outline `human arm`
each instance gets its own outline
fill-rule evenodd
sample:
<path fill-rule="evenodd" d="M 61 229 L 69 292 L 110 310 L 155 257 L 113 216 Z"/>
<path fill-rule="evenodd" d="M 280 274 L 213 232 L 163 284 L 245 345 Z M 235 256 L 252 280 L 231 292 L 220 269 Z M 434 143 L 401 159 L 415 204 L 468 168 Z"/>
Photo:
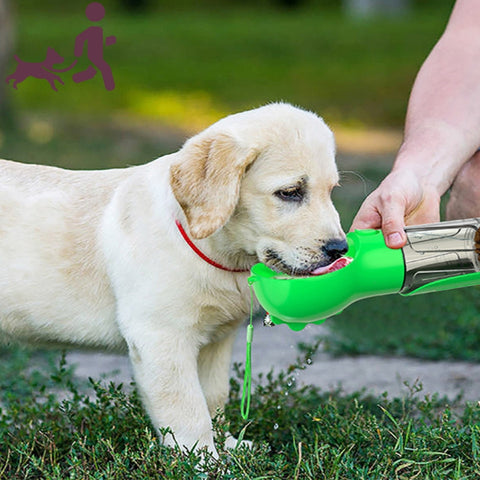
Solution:
<path fill-rule="evenodd" d="M 382 183 L 365 201 L 354 220 L 351 228 L 382 228 L 388 247 L 399 248 L 404 245 L 406 240 L 404 229 L 405 224 L 427 223 L 439 220 L 440 199 L 450 186 L 461 168 L 473 155 L 480 145 L 480 2 L 476 0 L 457 0 L 445 31 L 422 66 L 414 83 L 409 102 L 405 126 L 404 139 L 391 172 Z"/>

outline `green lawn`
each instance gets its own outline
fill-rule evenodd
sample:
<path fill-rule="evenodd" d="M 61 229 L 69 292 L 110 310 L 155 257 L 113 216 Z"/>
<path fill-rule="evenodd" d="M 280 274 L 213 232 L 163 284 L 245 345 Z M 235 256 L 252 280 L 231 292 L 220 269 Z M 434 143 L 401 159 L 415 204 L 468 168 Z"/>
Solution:
<path fill-rule="evenodd" d="M 178 12 L 156 10 L 148 15 L 128 16 L 114 11 L 103 21 L 105 35 L 117 35 L 117 44 L 106 49 L 106 56 L 112 67 L 116 82 L 116 90 L 106 93 L 99 77 L 82 84 L 74 84 L 68 74 L 62 74 L 66 84 L 55 94 L 43 80 L 27 79 L 12 96 L 19 107 L 26 110 L 34 109 L 109 117 L 124 114 L 154 118 L 190 129 L 204 126 L 224 113 L 278 100 L 285 100 L 316 110 L 331 122 L 355 125 L 401 126 L 409 91 L 417 69 L 444 28 L 448 12 L 443 2 L 439 9 L 415 11 L 400 18 L 382 18 L 360 21 L 345 16 L 340 11 L 309 7 L 304 9 L 289 11 L 260 8 L 228 9 L 220 7 L 213 11 L 189 10 Z M 73 60 L 74 37 L 88 25 L 82 15 L 71 13 L 57 14 L 18 8 L 17 54 L 27 61 L 38 61 L 44 57 L 47 46 L 52 46 L 65 57 L 65 66 Z M 81 60 L 79 67 L 86 65 L 86 60 Z"/>

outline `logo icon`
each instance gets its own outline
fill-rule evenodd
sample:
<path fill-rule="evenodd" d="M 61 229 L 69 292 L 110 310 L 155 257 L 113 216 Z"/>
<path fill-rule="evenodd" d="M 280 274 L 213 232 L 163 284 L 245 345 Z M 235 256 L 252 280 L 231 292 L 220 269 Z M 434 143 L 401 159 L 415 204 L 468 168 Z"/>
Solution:
<path fill-rule="evenodd" d="M 109 36 L 103 39 L 103 27 L 92 25 L 79 34 L 75 38 L 74 56 L 78 57 L 67 67 L 59 69 L 53 68 L 54 65 L 63 63 L 65 59 L 52 48 L 48 47 L 45 59 L 40 62 L 27 62 L 21 59 L 17 55 L 13 56 L 17 62 L 16 70 L 10 75 L 6 77 L 6 84 L 12 83 L 12 88 L 17 89 L 17 85 L 29 77 L 47 80 L 53 90 L 58 91 L 55 82 L 64 83 L 60 76 L 55 74 L 66 72 L 73 69 L 76 65 L 79 58 L 83 56 L 84 49 L 90 64 L 85 70 L 73 74 L 72 78 L 75 83 L 83 82 L 92 79 L 100 70 L 106 90 L 111 91 L 116 87 L 110 65 L 105 61 L 103 53 L 104 47 L 116 43 L 116 36 Z M 100 2 L 91 2 L 86 8 L 86 18 L 92 22 L 99 22 L 105 17 L 105 9 Z"/>

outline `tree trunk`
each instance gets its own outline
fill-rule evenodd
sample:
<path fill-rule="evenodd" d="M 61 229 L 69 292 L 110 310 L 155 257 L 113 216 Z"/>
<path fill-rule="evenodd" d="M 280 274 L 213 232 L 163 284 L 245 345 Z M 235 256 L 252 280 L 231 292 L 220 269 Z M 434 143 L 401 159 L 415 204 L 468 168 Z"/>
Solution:
<path fill-rule="evenodd" d="M 13 117 L 12 108 L 5 79 L 8 74 L 7 69 L 12 56 L 13 40 L 13 20 L 10 7 L 10 0 L 0 0 L 0 128 L 11 127 L 13 126 Z"/>

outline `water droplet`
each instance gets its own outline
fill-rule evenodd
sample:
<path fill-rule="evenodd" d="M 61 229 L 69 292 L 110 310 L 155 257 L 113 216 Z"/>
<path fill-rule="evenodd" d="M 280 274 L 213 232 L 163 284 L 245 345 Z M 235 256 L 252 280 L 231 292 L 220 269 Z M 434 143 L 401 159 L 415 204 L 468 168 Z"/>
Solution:
<path fill-rule="evenodd" d="M 312 363 L 312 359 L 311 358 L 307 358 L 306 362 L 307 362 L 308 365 L 311 365 Z"/>
<path fill-rule="evenodd" d="M 289 392 L 285 392 L 285 396 L 288 396 L 289 394 Z"/>
<path fill-rule="evenodd" d="M 279 410 L 282 408 L 281 405 L 278 405 L 277 408 Z"/>
<path fill-rule="evenodd" d="M 275 423 L 273 428 L 276 430 L 280 427 L 279 426 L 277 423 Z"/>

